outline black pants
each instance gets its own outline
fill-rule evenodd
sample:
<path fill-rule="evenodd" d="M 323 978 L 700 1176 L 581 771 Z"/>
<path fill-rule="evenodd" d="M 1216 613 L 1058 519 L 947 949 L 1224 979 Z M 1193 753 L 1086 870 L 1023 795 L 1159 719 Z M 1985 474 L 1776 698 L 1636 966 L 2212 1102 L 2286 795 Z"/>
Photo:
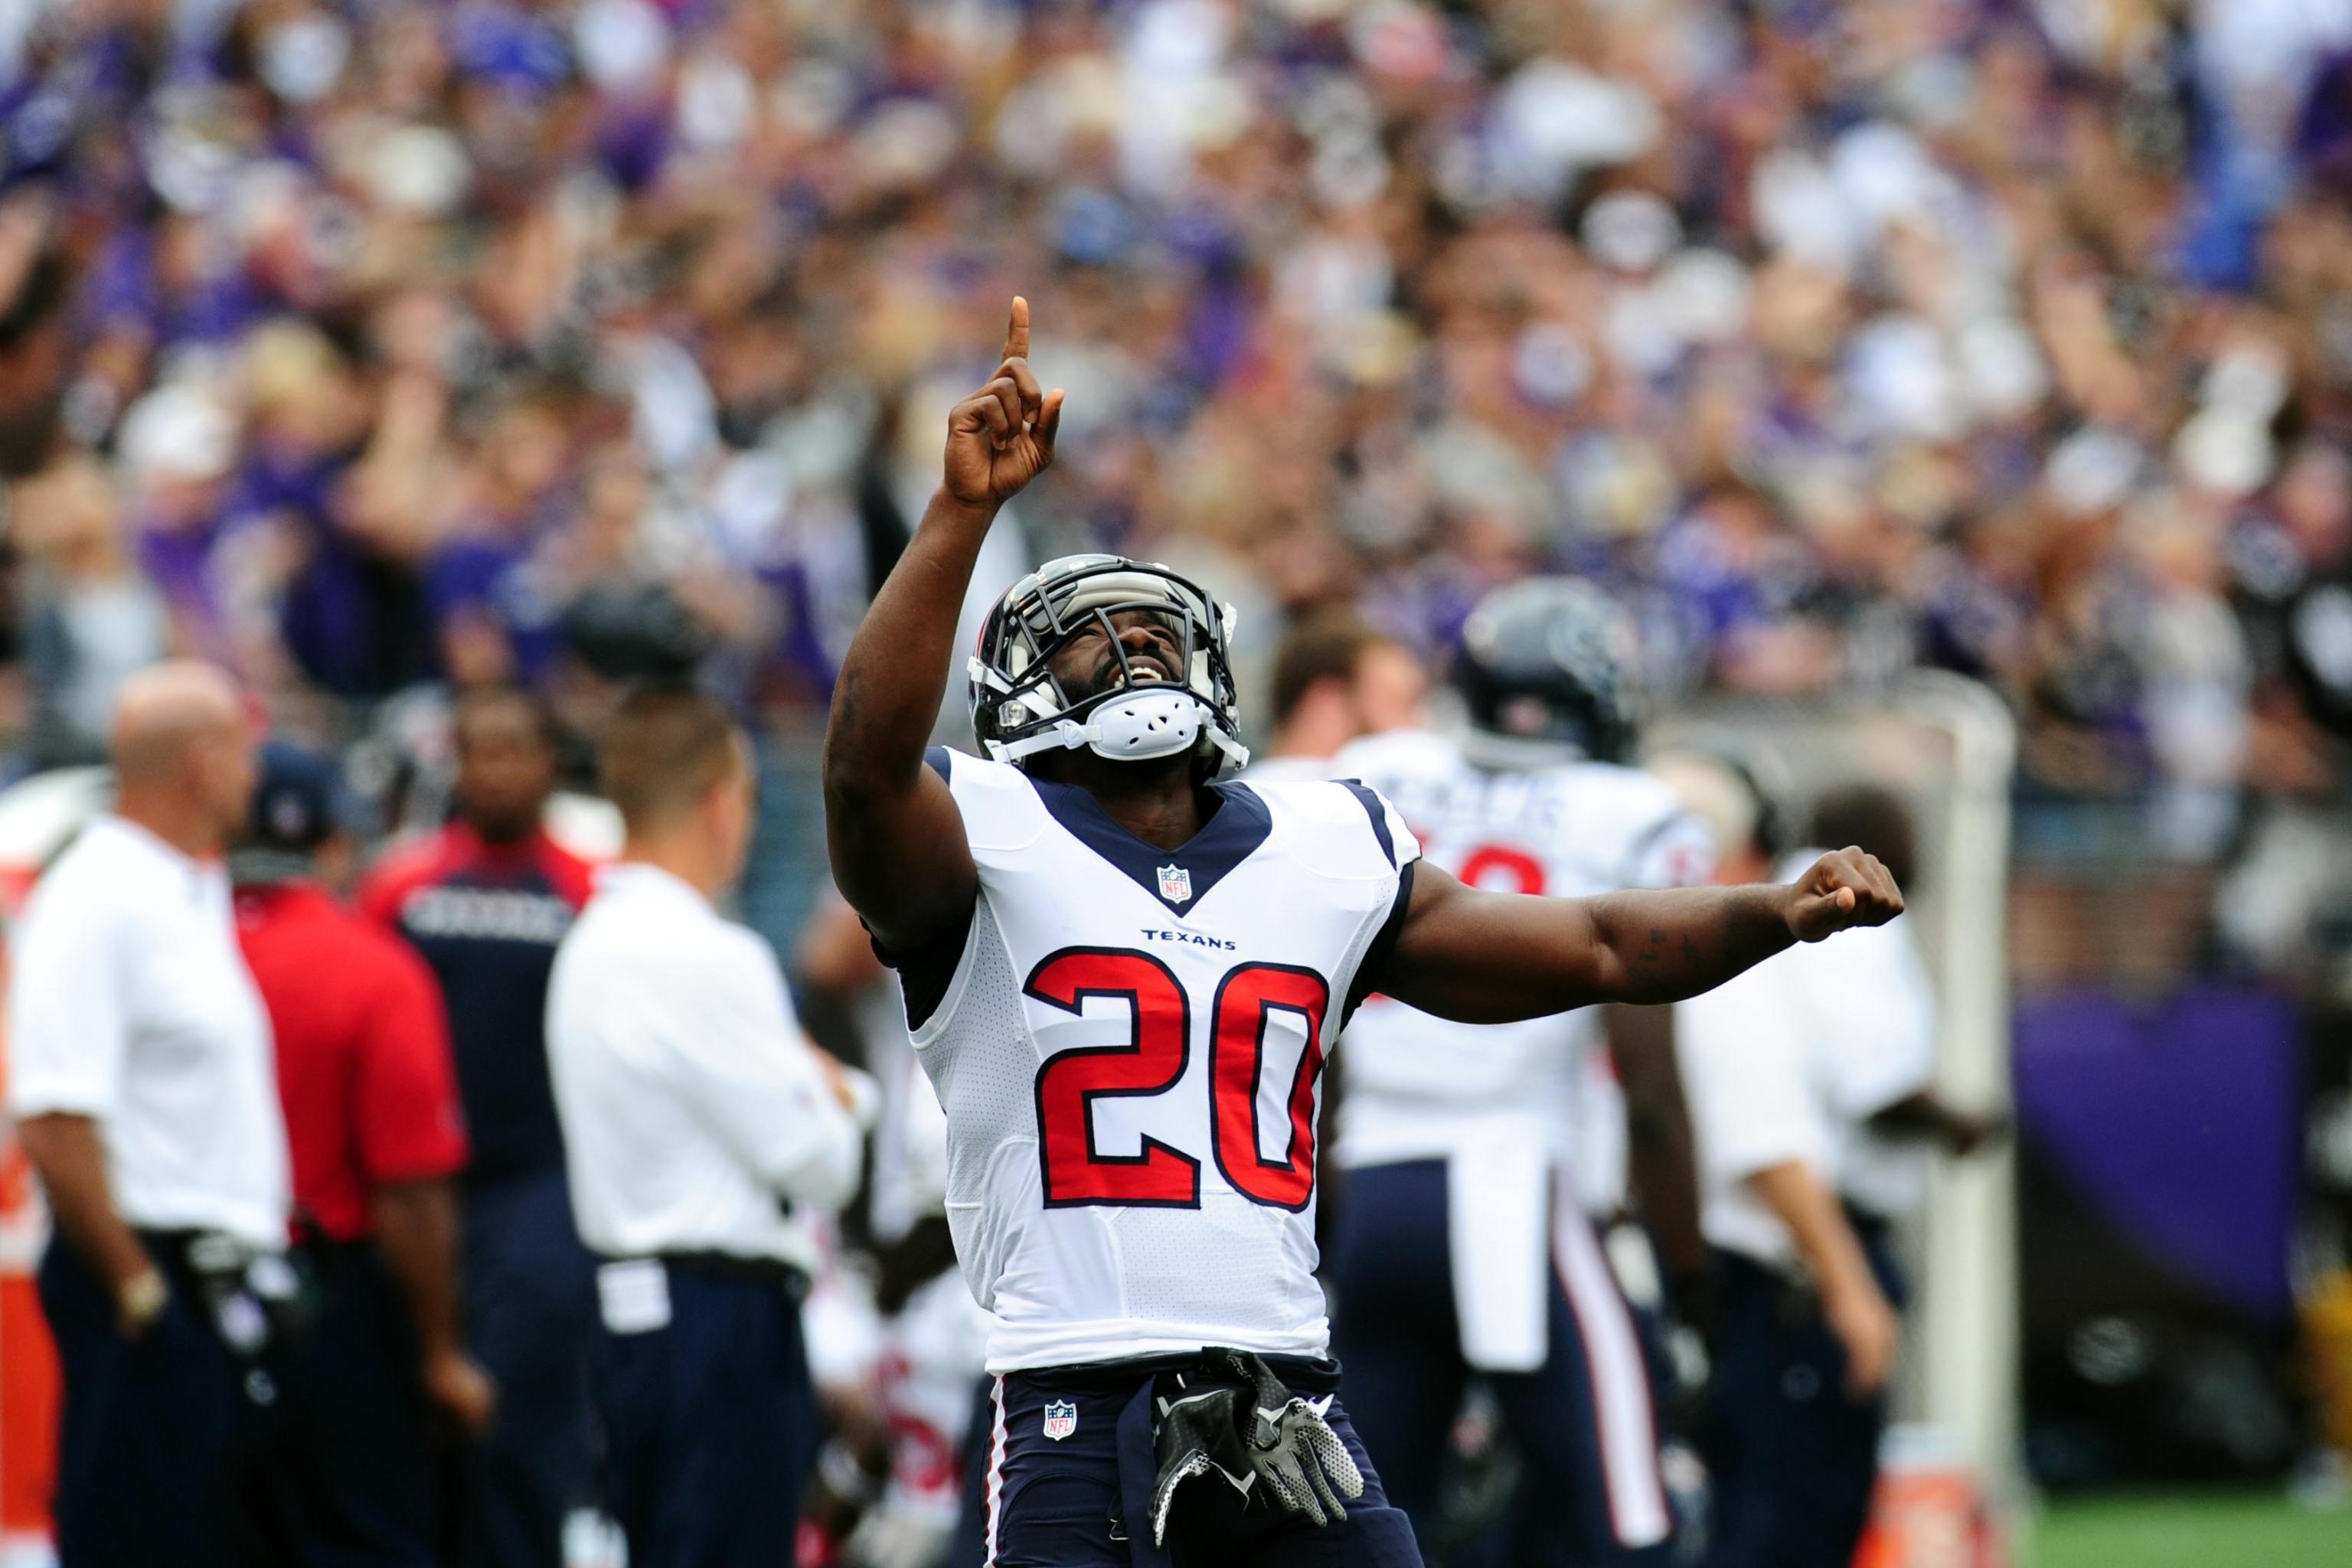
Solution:
<path fill-rule="evenodd" d="M 663 1327 L 638 1333 L 602 1333 L 598 1390 L 606 1438 L 605 1498 L 626 1539 L 630 1568 L 791 1568 L 803 1498 L 815 1450 L 815 1410 L 803 1338 L 799 1300 L 782 1279 L 673 1263 L 665 1266 L 670 1321 Z"/>
<path fill-rule="evenodd" d="M 572 1509 L 587 1504 L 593 1491 L 588 1352 L 595 1331 L 593 1260 L 577 1237 L 563 1171 L 559 1167 L 468 1187 L 465 1194 L 462 1270 L 469 1345 L 499 1391 L 497 1415 L 488 1432 L 464 1457 L 456 1503 L 458 1568 L 562 1568 L 563 1523 Z"/>
<path fill-rule="evenodd" d="M 63 1396 L 53 1512 L 60 1568 L 246 1568 L 277 1559 L 260 1526 L 259 1412 L 240 1388 L 245 1374 L 202 1315 L 200 1289 L 174 1242 L 143 1237 L 172 1293 L 168 1306 L 135 1343 L 120 1332 L 118 1305 L 100 1279 L 59 1235 L 51 1239 L 39 1268 L 38 1294 L 62 1365 Z"/>
<path fill-rule="evenodd" d="M 325 1244 L 309 1249 L 320 1292 L 317 1316 L 284 1362 L 278 1407 L 263 1448 L 269 1500 L 296 1562 L 307 1568 L 434 1568 L 439 1560 L 440 1528 L 425 1406 L 419 1381 L 418 1349 L 401 1291 L 373 1244 Z"/>
<path fill-rule="evenodd" d="M 1715 1257 L 1721 1315 L 1710 1411 L 1700 1446 L 1710 1474 L 1713 1509 L 1706 1568 L 1848 1568 L 1869 1517 L 1887 1409 L 1883 1395 L 1859 1400 L 1847 1392 L 1847 1360 L 1812 1291 L 1739 1255 L 1718 1251 Z M 1883 1289 L 1899 1310 L 1905 1293 L 1880 1224 L 1864 1220 L 1855 1226 Z"/>

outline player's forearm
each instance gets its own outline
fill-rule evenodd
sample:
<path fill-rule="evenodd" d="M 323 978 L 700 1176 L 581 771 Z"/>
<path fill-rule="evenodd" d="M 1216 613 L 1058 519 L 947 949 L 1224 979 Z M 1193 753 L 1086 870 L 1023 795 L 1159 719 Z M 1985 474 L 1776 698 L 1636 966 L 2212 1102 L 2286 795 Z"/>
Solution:
<path fill-rule="evenodd" d="M 1486 1024 L 1540 1017 L 1598 1003 L 1664 1004 L 1704 993 L 1792 943 L 1786 889 L 1763 886 L 1621 892 L 1587 900 L 1548 899 L 1473 890 L 1437 872 L 1417 876 L 1409 921 L 1377 984 L 1379 989 L 1415 1007 L 1456 1021 Z"/>
<path fill-rule="evenodd" d="M 1595 948 L 1591 982 L 1599 1000 L 1652 1005 L 1681 1001 L 1709 991 L 1792 945 L 1796 939 L 1789 920 L 1789 889 L 1773 884 L 1725 888 L 1626 890 L 1587 900 Z"/>
<path fill-rule="evenodd" d="M 377 1246 L 401 1290 L 422 1352 L 427 1357 L 457 1350 L 460 1345 L 456 1274 L 457 1225 L 454 1195 L 446 1181 L 387 1184 L 373 1189 L 371 1205 Z"/>
<path fill-rule="evenodd" d="M 935 492 L 914 537 L 882 586 L 849 646 L 835 690 L 824 748 L 824 773 L 828 811 L 856 810 L 862 800 L 903 793 L 913 786 L 947 687 L 960 612 L 996 506 L 959 501 L 943 489 Z"/>
<path fill-rule="evenodd" d="M 102 1146 L 95 1121 L 83 1115 L 51 1113 L 27 1118 L 18 1128 L 18 1137 L 41 1184 L 59 1229 L 78 1256 L 116 1292 L 154 1266 L 152 1258 L 113 1205 L 106 1173 Z"/>

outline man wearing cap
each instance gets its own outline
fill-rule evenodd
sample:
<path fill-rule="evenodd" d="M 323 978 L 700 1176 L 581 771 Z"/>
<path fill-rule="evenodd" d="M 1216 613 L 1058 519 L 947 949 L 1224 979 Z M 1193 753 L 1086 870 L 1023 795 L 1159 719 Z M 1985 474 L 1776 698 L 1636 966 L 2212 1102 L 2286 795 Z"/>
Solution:
<path fill-rule="evenodd" d="M 294 1292 L 284 1256 L 289 1201 L 285 1135 L 273 1079 L 268 1019 L 238 951 L 221 850 L 247 811 L 256 765 L 238 692 L 218 668 L 185 662 L 153 666 L 124 680 L 111 719 L 116 805 L 88 826 L 38 882 L 16 935 L 8 999 L 9 1107 L 56 1223 L 38 1273 L 40 1300 L 62 1363 L 63 1398 L 53 1511 L 61 1568 L 135 1568 L 152 1563 L 241 1568 L 252 1562 L 248 1476 L 257 1410 L 275 1400 L 273 1341 Z"/>
<path fill-rule="evenodd" d="M 318 1316 L 284 1367 L 282 1407 L 265 1457 L 271 1497 L 296 1562 L 322 1568 L 346 1563 L 433 1568 L 439 1556 L 427 1422 L 436 1415 L 457 1435 L 478 1434 L 491 1418 L 491 1384 L 463 1351 L 457 1317 L 455 1177 L 467 1156 L 444 1010 L 429 969 L 405 944 L 341 904 L 324 886 L 321 867 L 349 863 L 348 805 L 332 763 L 282 744 L 267 748 L 248 826 L 230 858 L 240 942 L 270 1017 L 291 1163 L 297 1231 L 319 1282 Z"/>

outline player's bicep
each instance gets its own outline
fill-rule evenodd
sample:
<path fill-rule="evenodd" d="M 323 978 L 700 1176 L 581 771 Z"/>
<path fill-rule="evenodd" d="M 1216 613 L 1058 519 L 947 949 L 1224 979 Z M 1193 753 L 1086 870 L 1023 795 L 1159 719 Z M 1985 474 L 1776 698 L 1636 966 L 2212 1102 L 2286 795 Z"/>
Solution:
<path fill-rule="evenodd" d="M 1605 956 L 1586 906 L 1579 900 L 1482 891 L 1465 886 L 1442 868 L 1423 861 L 1418 868 L 1403 925 L 1377 980 L 1378 990 L 1424 1011 L 1461 1022 L 1496 1022 L 1546 1016 L 1592 999 L 1602 993 L 1601 963 Z"/>
<path fill-rule="evenodd" d="M 914 951 L 969 917 L 978 888 L 978 876 L 960 809 L 944 776 L 944 758 L 935 751 L 911 780 L 897 786 L 875 785 L 827 792 L 827 831 L 830 854 L 837 886 L 877 938 L 887 950 Z"/>

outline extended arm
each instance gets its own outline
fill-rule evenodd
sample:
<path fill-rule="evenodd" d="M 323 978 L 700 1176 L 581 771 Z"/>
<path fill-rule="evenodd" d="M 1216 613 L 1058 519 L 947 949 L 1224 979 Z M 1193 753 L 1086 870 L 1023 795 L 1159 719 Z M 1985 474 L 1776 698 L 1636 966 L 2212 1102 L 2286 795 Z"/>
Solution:
<path fill-rule="evenodd" d="M 970 909 L 978 883 L 958 810 L 944 784 L 924 765 L 923 752 L 946 689 L 959 614 L 984 536 L 1000 506 L 1051 462 L 1063 394 L 1042 392 L 1027 363 L 1029 323 L 1026 301 L 1015 299 L 1002 363 L 992 380 L 950 414 L 943 483 L 853 638 L 837 685 L 824 748 L 824 780 L 829 852 L 837 886 L 886 947 L 912 949 Z"/>
<path fill-rule="evenodd" d="M 1868 1125 L 1874 1132 L 1889 1139 L 1934 1142 L 1955 1155 L 1969 1155 L 2006 1135 L 2009 1127 L 2005 1117 L 1962 1112 L 1948 1104 L 1933 1090 L 1922 1090 L 1884 1107 L 1868 1118 Z"/>
<path fill-rule="evenodd" d="M 1706 992 L 1799 941 L 1816 941 L 1849 927 L 1884 924 L 1903 910 L 1902 895 L 1877 859 L 1852 847 L 1825 856 L 1800 880 L 1789 885 L 1622 891 L 1583 900 L 1475 891 L 1425 861 L 1416 867 L 1410 904 L 1397 941 L 1376 982 L 1379 990 L 1427 1012 L 1464 1022 L 1496 1023 L 1545 1016 L 1599 1002 L 1666 1003 Z"/>

